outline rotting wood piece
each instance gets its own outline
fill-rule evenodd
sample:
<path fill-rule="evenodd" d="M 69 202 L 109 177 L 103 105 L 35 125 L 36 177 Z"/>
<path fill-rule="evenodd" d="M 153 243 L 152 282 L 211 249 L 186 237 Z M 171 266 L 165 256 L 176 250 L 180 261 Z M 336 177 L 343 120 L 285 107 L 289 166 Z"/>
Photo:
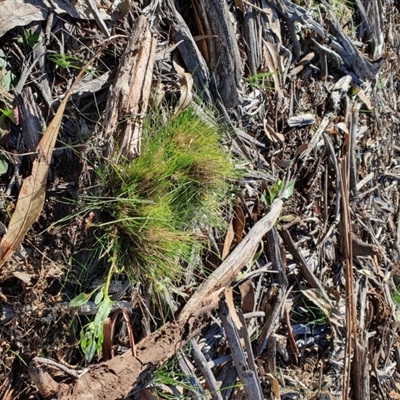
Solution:
<path fill-rule="evenodd" d="M 171 28 L 171 35 L 174 42 L 178 45 L 178 49 L 180 53 L 187 70 L 192 74 L 196 90 L 203 100 L 208 101 L 215 101 L 218 97 L 217 90 L 207 65 L 191 33 L 189 28 L 183 18 L 176 9 L 173 0 L 168 0 L 164 2 L 163 6 L 167 21 Z"/>
<path fill-rule="evenodd" d="M 24 145 L 24 152 L 35 152 L 38 143 L 40 139 L 40 134 L 42 130 L 42 125 L 40 111 L 35 101 L 31 88 L 28 86 L 22 90 L 22 93 L 16 94 L 19 114 L 19 122 L 22 128 L 22 137 Z M 34 158 L 32 154 L 31 158 L 32 162 Z"/>
<path fill-rule="evenodd" d="M 150 95 L 157 39 L 153 38 L 146 17 L 140 16 L 134 30 L 128 41 L 127 46 L 122 56 L 114 82 L 110 89 L 106 107 L 105 122 L 105 133 L 111 138 L 107 156 L 112 156 L 115 150 L 114 140 L 118 141 L 119 154 L 128 158 L 133 158 L 140 155 L 140 145 L 143 121 L 147 108 Z"/>
<path fill-rule="evenodd" d="M 241 78 L 242 62 L 240 57 L 239 50 L 228 7 L 224 0 L 203 0 L 192 3 L 197 8 L 199 19 L 197 22 L 202 25 L 198 27 L 199 31 L 203 31 L 208 37 L 206 41 L 207 45 L 209 67 L 210 71 L 215 71 L 215 76 L 216 84 L 224 105 L 228 108 L 236 106 L 239 100 L 237 88 Z"/>

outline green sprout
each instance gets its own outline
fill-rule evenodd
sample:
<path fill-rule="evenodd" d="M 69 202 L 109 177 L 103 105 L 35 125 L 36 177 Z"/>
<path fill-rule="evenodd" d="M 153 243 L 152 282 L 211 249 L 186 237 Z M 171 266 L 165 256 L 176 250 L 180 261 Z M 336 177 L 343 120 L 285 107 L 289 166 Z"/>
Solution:
<path fill-rule="evenodd" d="M 17 44 L 21 46 L 23 46 L 24 42 L 25 41 L 28 46 L 32 49 L 40 42 L 41 38 L 39 34 L 32 34 L 29 30 L 24 28 L 23 31 L 23 33 L 24 37 L 21 37 L 17 39 Z"/>
<path fill-rule="evenodd" d="M 290 180 L 285 187 L 285 183 L 278 178 L 275 183 L 261 194 L 261 200 L 263 204 L 267 206 L 271 206 L 273 202 L 276 198 L 280 197 L 285 200 L 286 200 L 292 196 L 294 190 L 295 180 Z"/>
<path fill-rule="evenodd" d="M 47 55 L 47 59 L 50 61 L 63 68 L 72 69 L 76 69 L 81 70 L 85 62 L 81 59 L 75 56 L 70 55 L 66 54 L 56 53 L 51 54 Z"/>

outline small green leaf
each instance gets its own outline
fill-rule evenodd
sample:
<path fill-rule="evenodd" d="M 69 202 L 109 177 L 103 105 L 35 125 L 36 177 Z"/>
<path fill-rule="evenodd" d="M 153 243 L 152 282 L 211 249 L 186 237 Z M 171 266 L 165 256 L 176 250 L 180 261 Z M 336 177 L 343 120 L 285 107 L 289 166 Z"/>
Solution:
<path fill-rule="evenodd" d="M 91 294 L 80 293 L 79 295 L 74 298 L 70 301 L 70 306 L 73 307 L 78 307 L 87 303 L 91 296 Z"/>
<path fill-rule="evenodd" d="M 87 340 L 86 336 L 81 333 L 80 345 L 83 352 L 85 353 L 87 345 Z"/>
<path fill-rule="evenodd" d="M 97 339 L 98 338 L 102 337 L 103 333 L 103 324 L 99 324 L 95 327 L 94 331 L 94 335 Z"/>
<path fill-rule="evenodd" d="M 104 336 L 103 329 L 97 339 L 97 354 L 99 355 L 102 349 L 103 339 L 104 341 Z"/>
<path fill-rule="evenodd" d="M 287 199 L 291 197 L 293 193 L 294 189 L 295 182 L 294 180 L 290 180 L 287 185 L 284 190 L 283 190 L 281 195 L 283 199 Z"/>
<path fill-rule="evenodd" d="M 7 159 L 3 156 L 5 155 L 0 154 L 0 175 L 7 173 L 8 169 L 8 164 Z"/>
<path fill-rule="evenodd" d="M 92 361 L 93 358 L 95 354 L 97 345 L 96 346 L 96 341 L 92 340 L 88 345 L 86 348 L 85 355 L 85 357 L 88 362 Z"/>
<path fill-rule="evenodd" d="M 103 299 L 103 295 L 104 296 L 103 290 L 100 290 L 97 294 L 94 300 L 94 303 L 98 306 Z"/>
<path fill-rule="evenodd" d="M 27 39 L 28 46 L 33 49 L 38 43 L 40 40 L 40 35 L 36 34 L 32 34 L 34 35 L 30 35 Z"/>
<path fill-rule="evenodd" d="M 7 71 L 4 75 L 2 81 L 1 80 L 1 85 L 6 91 L 10 91 L 11 90 L 11 86 L 13 78 L 14 77 L 11 71 Z"/>
<path fill-rule="evenodd" d="M 102 324 L 105 319 L 106 318 L 107 318 L 111 310 L 111 307 L 113 302 L 109 299 L 105 299 L 100 305 L 95 318 L 94 323 L 95 325 L 99 325 Z"/>
<path fill-rule="evenodd" d="M 11 120 L 14 124 L 16 122 L 15 119 L 14 114 L 12 109 L 1 109 L 0 107 L 0 113 L 2 118 L 7 118 Z"/>

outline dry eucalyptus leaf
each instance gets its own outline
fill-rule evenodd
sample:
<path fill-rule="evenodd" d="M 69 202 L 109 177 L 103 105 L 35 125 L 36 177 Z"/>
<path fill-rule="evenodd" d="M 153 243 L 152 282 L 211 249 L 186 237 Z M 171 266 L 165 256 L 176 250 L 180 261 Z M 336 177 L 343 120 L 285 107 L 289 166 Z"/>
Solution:
<path fill-rule="evenodd" d="M 350 75 L 346 75 L 338 80 L 334 85 L 332 89 L 334 91 L 339 90 L 343 92 L 347 92 L 350 88 L 350 86 L 352 82 L 352 78 Z"/>
<path fill-rule="evenodd" d="M 237 245 L 242 240 L 245 224 L 245 216 L 243 211 L 240 205 L 235 205 L 234 210 L 234 217 L 232 222 L 233 224 L 234 235 Z"/>
<path fill-rule="evenodd" d="M 271 373 L 267 373 L 265 376 L 270 383 L 273 397 L 274 400 L 278 400 L 281 399 L 280 390 L 280 386 L 278 381 Z"/>
<path fill-rule="evenodd" d="M 7 231 L 0 243 L 0 266 L 4 264 L 20 246 L 26 234 L 31 227 L 38 219 L 44 204 L 48 172 L 52 155 L 60 127 L 66 105 L 72 93 L 74 85 L 73 84 L 66 94 L 55 115 L 45 131 L 36 149 L 37 153 L 37 157 L 33 163 L 31 175 L 24 179 L 19 194 L 15 209 L 8 226 Z M 80 72 L 75 81 L 76 84 L 82 77 L 85 72 L 87 67 L 92 60 L 90 60 Z"/>
<path fill-rule="evenodd" d="M 360 90 L 356 91 L 358 92 L 356 93 L 359 98 L 365 105 L 370 112 L 373 108 L 372 104 L 370 100 L 364 91 L 360 89 Z"/>
<path fill-rule="evenodd" d="M 237 313 L 236 310 L 233 297 L 233 290 L 230 288 L 225 290 L 224 295 L 225 293 L 225 300 L 229 313 L 234 324 L 237 330 L 240 331 L 243 327 L 243 325 L 239 318 Z"/>
<path fill-rule="evenodd" d="M 112 16 L 112 20 L 115 21 L 122 20 L 131 10 L 131 4 L 130 0 L 121 0 L 116 6 L 113 12 Z"/>
<path fill-rule="evenodd" d="M 273 79 L 276 92 L 281 92 L 281 89 L 278 75 L 279 67 L 280 67 L 279 62 L 279 55 L 273 44 L 268 42 L 264 40 L 263 42 L 264 46 L 263 56 L 266 64 L 269 70 L 272 74 Z"/>
<path fill-rule="evenodd" d="M 181 94 L 177 105 L 176 106 L 174 112 L 174 116 L 188 107 L 192 101 L 192 96 L 193 80 L 192 75 L 184 70 L 178 63 L 173 60 L 173 65 L 178 75 L 180 86 L 180 90 Z"/>
<path fill-rule="evenodd" d="M 242 283 L 239 286 L 240 293 L 242 298 L 241 305 L 241 306 L 243 313 L 249 313 L 253 311 L 254 309 L 255 304 L 254 289 L 253 284 L 251 280 L 247 280 Z"/>
<path fill-rule="evenodd" d="M 295 158 L 301 154 L 306 150 L 307 150 L 308 146 L 308 143 L 304 143 L 302 144 L 297 148 L 295 152 L 294 157 Z"/>
<path fill-rule="evenodd" d="M 222 253 L 221 259 L 224 260 L 227 256 L 229 253 L 233 242 L 235 237 L 235 233 L 233 227 L 233 222 L 231 221 L 228 228 L 225 239 L 223 248 Z"/>
<path fill-rule="evenodd" d="M 276 158 L 274 160 L 276 165 L 280 167 L 281 168 L 285 169 L 291 166 L 293 160 L 287 160 Z"/>

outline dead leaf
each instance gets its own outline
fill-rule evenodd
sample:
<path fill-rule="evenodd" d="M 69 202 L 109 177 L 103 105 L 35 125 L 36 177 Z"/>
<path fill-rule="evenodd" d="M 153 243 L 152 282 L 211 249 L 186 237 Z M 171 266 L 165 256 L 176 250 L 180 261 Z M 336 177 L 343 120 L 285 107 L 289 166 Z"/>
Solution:
<path fill-rule="evenodd" d="M 239 332 L 243 327 L 243 326 L 237 314 L 233 298 L 233 290 L 230 288 L 225 290 L 224 295 L 225 293 L 225 302 L 232 320 L 235 325 L 236 328 Z"/>
<path fill-rule="evenodd" d="M 333 91 L 340 91 L 344 93 L 348 92 L 350 88 L 350 86 L 353 80 L 351 76 L 350 75 L 346 75 L 342 77 L 333 85 L 332 90 Z"/>
<path fill-rule="evenodd" d="M 7 231 L 0 243 L 0 266 L 2 266 L 12 255 L 22 242 L 26 234 L 31 227 L 37 220 L 40 214 L 44 204 L 48 172 L 52 155 L 60 127 L 66 105 L 76 83 L 80 81 L 87 69 L 99 52 L 99 49 L 96 53 L 82 69 L 66 94 L 55 115 L 45 131 L 36 149 L 37 153 L 37 159 L 33 162 L 31 175 L 26 178 L 22 184 L 14 212 L 9 223 Z"/>
<path fill-rule="evenodd" d="M 359 98 L 365 105 L 370 112 L 373 108 L 372 104 L 370 100 L 362 89 L 359 89 L 356 94 Z"/>
<path fill-rule="evenodd" d="M 24 1 L 26 0 L 1 0 L 0 29 L 0 37 L 16 26 L 25 26 L 34 21 L 36 22 L 46 20 L 49 11 L 59 15 L 67 14 L 76 19 L 80 19 L 89 20 L 95 18 L 87 4 L 86 0 L 80 0 L 73 2 L 62 0 Z M 110 18 L 105 8 L 100 8 L 100 17 L 105 20 Z"/>
<path fill-rule="evenodd" d="M 294 157 L 295 158 L 301 154 L 306 150 L 307 150 L 308 146 L 308 143 L 304 143 L 302 144 L 297 148 L 295 152 Z"/>
<path fill-rule="evenodd" d="M 122 314 L 124 320 L 127 328 L 132 355 L 136 358 L 136 348 L 133 335 L 133 332 L 128 312 L 124 309 L 121 308 L 114 311 L 111 316 L 106 318 L 103 322 L 103 341 L 102 345 L 103 359 L 105 361 L 110 360 L 113 356 L 113 344 L 115 324 L 118 316 Z"/>
<path fill-rule="evenodd" d="M 245 216 L 243 211 L 240 205 L 235 205 L 234 208 L 234 215 L 232 223 L 233 224 L 234 236 L 235 239 L 237 244 L 241 242 L 243 235 L 245 224 Z"/>
<path fill-rule="evenodd" d="M 400 400 L 400 394 L 395 392 L 393 389 L 389 394 L 388 393 L 390 399 L 396 400 Z"/>
<path fill-rule="evenodd" d="M 226 235 L 223 248 L 222 253 L 221 259 L 224 260 L 227 256 L 229 253 L 233 242 L 235 238 L 235 234 L 233 226 L 233 222 L 231 219 Z"/>
<path fill-rule="evenodd" d="M 12 274 L 15 277 L 20 280 L 24 282 L 25 284 L 30 285 L 32 284 L 31 278 L 33 277 L 26 272 L 22 271 L 13 271 Z"/>
<path fill-rule="evenodd" d="M 159 399 L 159 397 L 154 395 L 151 390 L 152 389 L 146 388 L 144 388 L 140 390 L 135 395 L 138 400 L 155 400 Z"/>
<path fill-rule="evenodd" d="M 251 280 L 247 280 L 242 283 L 239 286 L 240 293 L 242 298 L 241 306 L 243 313 L 248 313 L 253 311 L 254 309 L 255 302 L 254 293 L 254 288 Z"/>
<path fill-rule="evenodd" d="M 112 14 L 112 21 L 116 21 L 121 20 L 131 11 L 131 4 L 130 0 L 121 0 L 117 5 Z"/>
<path fill-rule="evenodd" d="M 278 380 L 272 375 L 272 374 L 268 373 L 265 375 L 271 385 L 271 388 L 274 400 L 278 400 L 281 398 L 280 393 L 280 388 Z"/>
<path fill-rule="evenodd" d="M 273 44 L 267 41 L 263 40 L 264 47 L 263 56 L 267 66 L 269 70 L 272 74 L 272 77 L 274 81 L 275 91 L 279 93 L 281 90 L 278 73 L 279 69 L 279 55 Z"/>
<path fill-rule="evenodd" d="M 184 70 L 178 63 L 173 60 L 173 65 L 178 75 L 179 80 L 180 84 L 180 90 L 181 94 L 178 103 L 175 108 L 174 115 L 176 115 L 188 107 L 192 101 L 192 94 L 193 80 L 192 75 Z"/>
<path fill-rule="evenodd" d="M 287 121 L 287 124 L 291 127 L 301 127 L 313 124 L 316 122 L 314 115 L 309 113 L 304 113 L 306 114 L 301 114 L 294 116 L 290 117 Z"/>
<path fill-rule="evenodd" d="M 275 132 L 271 126 L 268 123 L 267 119 L 264 119 L 263 123 L 264 125 L 264 129 L 267 136 L 272 142 L 284 142 L 285 138 L 283 134 L 281 133 Z"/>
<path fill-rule="evenodd" d="M 349 131 L 347 126 L 346 123 L 342 122 L 340 122 L 336 124 L 336 127 L 343 132 L 347 134 L 349 134 Z"/>
<path fill-rule="evenodd" d="M 285 160 L 277 158 L 274 159 L 276 165 L 284 169 L 290 167 L 293 162 L 293 160 Z"/>
<path fill-rule="evenodd" d="M 242 13 L 243 15 L 245 11 L 244 9 L 243 2 L 242 0 L 241 0 L 234 0 L 234 4 L 236 9 L 239 9 Z"/>

